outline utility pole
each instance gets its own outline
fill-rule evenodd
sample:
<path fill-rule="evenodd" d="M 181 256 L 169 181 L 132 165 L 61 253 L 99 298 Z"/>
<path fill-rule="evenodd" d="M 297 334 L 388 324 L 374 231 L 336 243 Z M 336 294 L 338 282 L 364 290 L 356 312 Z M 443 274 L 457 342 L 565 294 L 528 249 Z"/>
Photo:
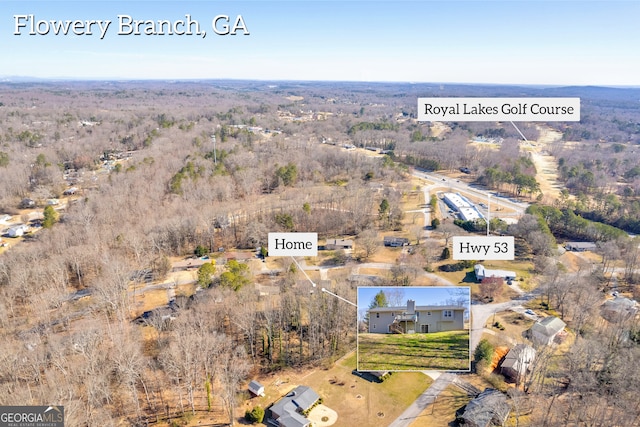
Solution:
<path fill-rule="evenodd" d="M 214 149 L 214 163 L 217 167 L 217 161 L 216 144 L 216 138 L 215 134 L 212 134 L 211 137 L 213 143 Z"/>
<path fill-rule="evenodd" d="M 489 193 L 487 193 L 488 201 L 488 206 L 487 204 L 488 209 L 487 218 L 487 237 L 489 236 L 490 232 L 490 214 L 491 204 L 490 206 L 491 194 Z"/>

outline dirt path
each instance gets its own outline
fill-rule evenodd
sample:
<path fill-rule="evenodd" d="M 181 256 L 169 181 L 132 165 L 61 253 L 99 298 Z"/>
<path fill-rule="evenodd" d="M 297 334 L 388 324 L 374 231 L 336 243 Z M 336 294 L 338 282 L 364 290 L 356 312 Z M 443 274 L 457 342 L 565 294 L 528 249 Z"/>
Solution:
<path fill-rule="evenodd" d="M 430 128 L 431 136 L 438 138 L 448 131 L 450 131 L 450 127 L 441 122 L 433 122 L 431 127 Z"/>
<path fill-rule="evenodd" d="M 556 159 L 547 152 L 549 145 L 561 139 L 562 135 L 560 132 L 546 126 L 537 126 L 540 134 L 535 146 L 531 152 L 533 161 L 537 171 L 537 179 L 540 184 L 541 191 L 547 201 L 560 198 L 560 191 L 564 188 L 558 180 L 558 165 Z"/>

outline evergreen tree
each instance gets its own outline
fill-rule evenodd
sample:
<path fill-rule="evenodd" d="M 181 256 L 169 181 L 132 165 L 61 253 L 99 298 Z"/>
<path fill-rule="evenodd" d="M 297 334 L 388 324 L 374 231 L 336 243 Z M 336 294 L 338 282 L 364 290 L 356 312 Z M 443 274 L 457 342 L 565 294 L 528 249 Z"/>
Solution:
<path fill-rule="evenodd" d="M 44 214 L 43 227 L 46 228 L 51 228 L 57 221 L 58 223 L 59 216 L 58 212 L 51 206 L 49 205 L 44 208 Z"/>
<path fill-rule="evenodd" d="M 212 262 L 209 262 L 202 264 L 197 273 L 197 282 L 200 287 L 205 288 L 209 287 L 211 284 L 214 276 L 216 272 L 216 268 L 214 263 L 212 259 Z"/>

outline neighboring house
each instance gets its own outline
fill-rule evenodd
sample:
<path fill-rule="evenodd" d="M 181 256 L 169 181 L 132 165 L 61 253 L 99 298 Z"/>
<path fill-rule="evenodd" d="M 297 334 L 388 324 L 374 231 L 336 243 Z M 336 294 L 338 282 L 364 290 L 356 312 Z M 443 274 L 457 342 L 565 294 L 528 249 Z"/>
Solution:
<path fill-rule="evenodd" d="M 569 242 L 565 243 L 565 249 L 569 251 L 580 252 L 589 251 L 593 251 L 597 249 L 597 245 L 593 242 Z"/>
<path fill-rule="evenodd" d="M 504 394 L 497 389 L 487 388 L 475 398 L 468 403 L 464 409 L 464 412 L 458 417 L 458 421 L 466 427 L 478 427 L 503 426 L 510 412 L 510 407 Z"/>
<path fill-rule="evenodd" d="M 517 383 L 521 381 L 529 370 L 532 363 L 535 358 L 536 352 L 534 348 L 528 345 L 522 344 L 518 344 L 508 352 L 503 361 L 500 368 L 501 374 L 512 379 Z"/>
<path fill-rule="evenodd" d="M 516 273 L 512 271 L 500 270 L 491 270 L 487 269 L 481 264 L 477 264 L 474 266 L 474 270 L 477 281 L 481 282 L 483 279 L 493 277 L 501 278 L 507 281 L 515 280 L 516 276 Z"/>
<path fill-rule="evenodd" d="M 400 247 L 409 245 L 409 239 L 407 238 L 396 237 L 390 236 L 385 236 L 383 242 L 384 240 L 384 246 L 393 247 Z"/>
<path fill-rule="evenodd" d="M 368 332 L 373 333 L 429 333 L 458 330 L 464 330 L 464 314 L 465 308 L 458 306 L 416 306 L 414 300 L 408 300 L 406 306 L 386 307 L 377 307 L 368 310 L 369 318 L 369 323 Z"/>
<path fill-rule="evenodd" d="M 174 320 L 175 320 L 178 313 L 178 307 L 174 302 L 170 301 L 168 305 L 159 307 L 148 311 L 143 312 L 140 316 L 133 320 L 134 323 L 141 324 L 154 324 L 159 325 L 161 324 L 165 326 L 169 324 Z"/>
<path fill-rule="evenodd" d="M 618 297 L 606 301 L 601 305 L 600 310 L 601 316 L 606 320 L 612 323 L 620 323 L 630 319 L 634 319 L 638 314 L 638 303 L 634 300 L 622 297 Z"/>
<path fill-rule="evenodd" d="M 35 201 L 29 198 L 25 198 L 20 202 L 19 207 L 19 208 L 23 209 L 36 207 L 35 206 Z"/>
<path fill-rule="evenodd" d="M 307 427 L 311 425 L 311 421 L 301 414 L 312 408 L 320 398 L 320 397 L 314 390 L 307 386 L 298 386 L 271 406 L 270 411 L 271 413 L 270 418 L 278 427 Z"/>
<path fill-rule="evenodd" d="M 265 395 L 264 386 L 260 383 L 257 381 L 253 380 L 248 384 L 248 389 L 253 395 L 258 396 L 263 396 Z"/>
<path fill-rule="evenodd" d="M 24 224 L 21 224 L 10 227 L 8 230 L 8 236 L 14 238 L 19 237 L 24 235 L 24 233 L 28 230 L 28 226 Z"/>
<path fill-rule="evenodd" d="M 338 249 L 349 250 L 353 249 L 353 240 L 337 239 L 329 239 L 326 241 L 325 248 L 327 250 L 336 250 Z"/>
<path fill-rule="evenodd" d="M 529 334 L 530 338 L 534 343 L 542 345 L 551 345 L 559 334 L 563 331 L 566 324 L 560 319 L 553 316 L 549 316 L 535 323 L 529 330 Z"/>

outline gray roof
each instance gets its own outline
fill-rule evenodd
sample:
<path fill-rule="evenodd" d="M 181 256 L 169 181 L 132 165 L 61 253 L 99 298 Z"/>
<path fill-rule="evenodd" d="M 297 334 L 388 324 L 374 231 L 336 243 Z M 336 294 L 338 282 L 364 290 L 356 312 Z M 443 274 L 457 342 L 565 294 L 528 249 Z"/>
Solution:
<path fill-rule="evenodd" d="M 562 320 L 558 318 L 553 316 L 549 316 L 534 324 L 531 328 L 531 330 L 541 334 L 548 337 L 551 337 L 555 335 L 559 332 L 563 330 L 566 325 Z"/>
<path fill-rule="evenodd" d="M 465 310 L 466 308 L 461 306 L 443 305 L 429 305 L 427 306 L 416 306 L 414 311 L 426 311 L 449 310 Z M 370 312 L 402 312 L 407 310 L 407 306 L 383 307 L 377 307 L 369 309 Z"/>
<path fill-rule="evenodd" d="M 297 424 L 301 422 L 308 422 L 308 420 L 297 413 L 298 409 L 304 411 L 310 409 L 320 397 L 314 390 L 307 386 L 298 386 L 277 402 L 270 408 L 274 418 L 279 420 L 281 426 L 290 427 L 295 427 L 307 425 L 308 424 Z M 288 424 L 283 424 L 283 419 Z"/>
<path fill-rule="evenodd" d="M 611 322 L 621 321 L 635 316 L 638 311 L 637 301 L 622 297 L 617 297 L 613 299 L 605 301 L 601 306 L 601 316 Z"/>
<path fill-rule="evenodd" d="M 476 264 L 474 267 L 474 271 L 477 279 L 480 280 L 484 278 L 492 277 L 505 278 L 516 278 L 517 276 L 516 272 L 505 270 L 487 269 L 481 264 Z"/>
<path fill-rule="evenodd" d="M 602 305 L 603 309 L 604 307 L 619 310 L 626 310 L 630 309 L 635 308 L 637 304 L 635 300 L 631 300 L 631 299 L 623 297 L 617 297 L 610 300 L 605 301 Z"/>
<path fill-rule="evenodd" d="M 492 425 L 503 425 L 510 411 L 509 405 L 504 394 L 497 389 L 487 388 L 474 399 L 467 404 L 464 412 L 461 417 L 465 421 L 465 426 L 476 427 L 486 427 Z"/>
<path fill-rule="evenodd" d="M 299 414 L 295 412 L 289 412 L 282 416 L 278 419 L 278 423 L 280 427 L 306 427 L 310 424 L 310 420 Z"/>
<path fill-rule="evenodd" d="M 353 246 L 353 240 L 347 239 L 329 239 L 326 241 L 326 245 L 346 246 Z"/>
<path fill-rule="evenodd" d="M 386 236 L 383 239 L 384 242 L 404 243 L 409 243 L 409 239 L 404 237 Z"/>
<path fill-rule="evenodd" d="M 569 248 L 582 249 L 587 250 L 596 249 L 597 247 L 596 243 L 592 242 L 565 242 L 565 247 Z"/>
<path fill-rule="evenodd" d="M 249 383 L 248 389 L 257 391 L 263 388 L 264 388 L 262 384 L 257 381 L 253 380 Z"/>
<path fill-rule="evenodd" d="M 530 346 L 523 344 L 518 344 L 513 348 L 509 351 L 501 365 L 502 368 L 509 368 L 514 370 L 520 373 L 524 373 L 527 369 L 527 365 L 532 362 L 535 355 L 535 350 Z"/>

